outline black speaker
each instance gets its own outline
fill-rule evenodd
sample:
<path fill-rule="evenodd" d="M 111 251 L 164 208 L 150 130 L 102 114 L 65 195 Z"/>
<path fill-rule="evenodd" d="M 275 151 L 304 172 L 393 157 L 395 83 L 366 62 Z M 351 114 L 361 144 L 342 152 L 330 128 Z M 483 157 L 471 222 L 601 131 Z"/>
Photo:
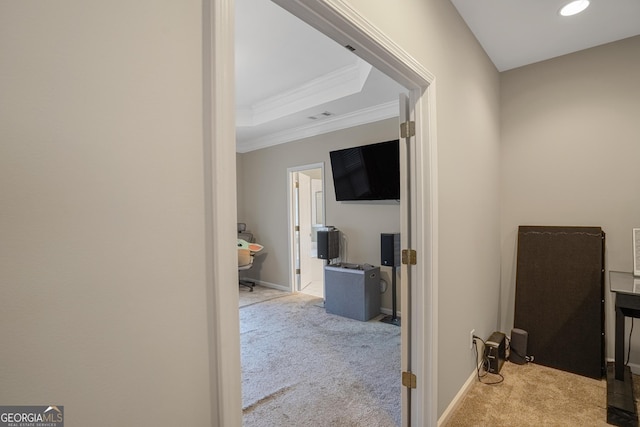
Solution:
<path fill-rule="evenodd" d="M 522 365 L 526 363 L 528 334 L 528 332 L 521 329 L 514 328 L 511 332 L 510 350 L 509 359 L 513 363 Z"/>
<path fill-rule="evenodd" d="M 381 233 L 381 266 L 400 266 L 400 233 Z"/>
<path fill-rule="evenodd" d="M 328 260 L 338 258 L 339 256 L 339 231 L 334 229 L 335 230 L 319 230 L 317 233 L 317 257 L 320 259 L 324 259 Z"/>

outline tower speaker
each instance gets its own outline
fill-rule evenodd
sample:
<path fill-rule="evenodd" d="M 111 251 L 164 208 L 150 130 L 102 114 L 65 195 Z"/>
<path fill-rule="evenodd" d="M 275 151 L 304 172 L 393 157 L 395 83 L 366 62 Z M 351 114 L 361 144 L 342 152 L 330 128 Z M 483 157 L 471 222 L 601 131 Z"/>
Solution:
<path fill-rule="evenodd" d="M 330 230 L 319 230 L 317 233 L 317 257 L 320 259 L 324 259 L 328 260 L 338 258 L 339 256 L 339 231 L 334 229 Z"/>
<path fill-rule="evenodd" d="M 386 266 L 400 266 L 400 233 L 381 233 L 381 265 Z"/>
<path fill-rule="evenodd" d="M 521 329 L 514 328 L 511 332 L 510 352 L 509 357 L 509 361 L 521 365 L 527 363 L 527 350 L 528 332 Z"/>

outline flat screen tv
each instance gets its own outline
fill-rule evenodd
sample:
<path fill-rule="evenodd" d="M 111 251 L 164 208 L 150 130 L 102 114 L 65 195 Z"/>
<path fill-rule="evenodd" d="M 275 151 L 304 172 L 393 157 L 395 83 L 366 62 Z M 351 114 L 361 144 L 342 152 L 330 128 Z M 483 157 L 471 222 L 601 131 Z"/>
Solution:
<path fill-rule="evenodd" d="M 400 200 L 400 173 L 399 150 L 399 139 L 385 142 L 332 151 L 329 153 L 330 157 L 335 193 L 337 201 L 388 200 Z"/>

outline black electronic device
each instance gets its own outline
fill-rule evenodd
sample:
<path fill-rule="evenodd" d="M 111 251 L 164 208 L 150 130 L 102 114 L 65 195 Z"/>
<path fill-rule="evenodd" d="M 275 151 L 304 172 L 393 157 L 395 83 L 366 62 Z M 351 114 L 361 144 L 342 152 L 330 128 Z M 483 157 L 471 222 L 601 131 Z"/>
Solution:
<path fill-rule="evenodd" d="M 400 233 L 381 233 L 381 266 L 390 266 L 392 269 L 391 275 L 392 279 L 392 285 L 391 289 L 392 295 L 392 314 L 384 317 L 380 320 L 383 322 L 400 326 L 401 321 L 397 314 L 397 297 L 396 274 L 396 267 L 400 265 Z"/>
<path fill-rule="evenodd" d="M 400 200 L 400 171 L 399 140 L 384 142 L 331 151 L 330 156 L 336 199 L 338 201 L 379 200 Z"/>
<path fill-rule="evenodd" d="M 381 233 L 381 266 L 400 266 L 400 233 Z"/>
<path fill-rule="evenodd" d="M 487 372 L 495 374 L 499 373 L 504 363 L 506 356 L 506 342 L 505 335 L 501 332 L 493 332 L 492 334 L 485 343 L 485 359 L 487 364 L 486 368 Z"/>
<path fill-rule="evenodd" d="M 521 365 L 527 363 L 527 350 L 528 332 L 518 328 L 514 328 L 511 332 L 510 348 L 509 357 L 509 361 Z"/>
<path fill-rule="evenodd" d="M 330 227 L 328 229 L 317 231 L 317 257 L 320 259 L 331 260 L 339 257 L 339 231 Z"/>

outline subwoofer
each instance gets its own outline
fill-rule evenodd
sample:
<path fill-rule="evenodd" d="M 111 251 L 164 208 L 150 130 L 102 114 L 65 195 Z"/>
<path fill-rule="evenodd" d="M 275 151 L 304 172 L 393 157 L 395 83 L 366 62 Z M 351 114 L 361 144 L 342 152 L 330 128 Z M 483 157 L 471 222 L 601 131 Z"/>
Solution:
<path fill-rule="evenodd" d="M 510 350 L 509 359 L 513 363 L 521 365 L 527 363 L 527 350 L 528 332 L 521 329 L 514 328 L 511 332 Z"/>
<path fill-rule="evenodd" d="M 381 266 L 400 266 L 400 233 L 381 233 Z"/>

